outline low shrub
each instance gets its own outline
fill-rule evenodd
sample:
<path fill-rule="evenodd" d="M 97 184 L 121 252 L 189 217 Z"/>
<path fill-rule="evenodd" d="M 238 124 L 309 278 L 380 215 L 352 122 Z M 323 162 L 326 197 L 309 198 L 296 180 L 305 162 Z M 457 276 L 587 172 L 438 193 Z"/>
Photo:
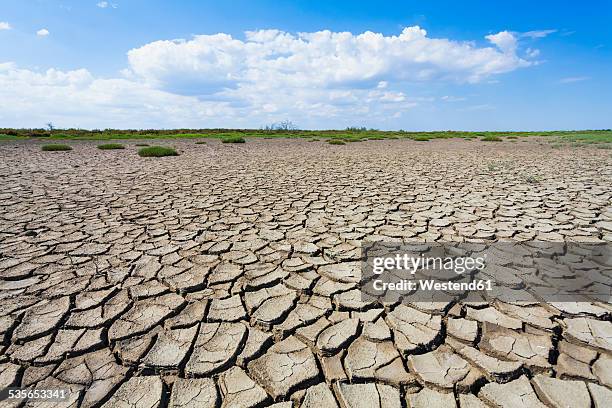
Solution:
<path fill-rule="evenodd" d="M 501 142 L 502 140 L 502 139 L 496 136 L 491 136 L 493 135 L 489 136 L 487 136 L 480 139 L 483 141 L 488 141 L 497 142 Z"/>
<path fill-rule="evenodd" d="M 530 175 L 525 178 L 525 181 L 530 184 L 536 184 L 540 183 L 541 179 L 540 177 L 532 175 Z"/>
<path fill-rule="evenodd" d="M 72 147 L 68 145 L 62 144 L 48 144 L 42 146 L 42 150 L 45 151 L 67 151 L 72 150 Z"/>
<path fill-rule="evenodd" d="M 166 147 L 158 146 L 152 146 L 150 147 L 144 147 L 138 151 L 139 156 L 144 157 L 156 157 L 175 156 L 179 156 L 175 149 Z"/>
<path fill-rule="evenodd" d="M 428 136 L 416 136 L 412 138 L 415 141 L 426 142 L 430 140 L 432 138 Z"/>
<path fill-rule="evenodd" d="M 329 140 L 328 143 L 332 145 L 345 145 L 346 143 L 344 141 L 335 139 L 331 139 L 333 140 Z"/>
<path fill-rule="evenodd" d="M 51 133 L 42 131 L 34 131 L 36 132 L 32 132 L 28 135 L 31 137 L 37 137 L 46 138 L 51 137 Z"/>
<path fill-rule="evenodd" d="M 138 147 L 143 147 L 150 146 L 149 144 L 143 143 L 138 143 L 134 145 Z"/>
<path fill-rule="evenodd" d="M 207 144 L 207 142 L 205 141 L 199 141 L 195 142 L 195 144 Z"/>
<path fill-rule="evenodd" d="M 244 138 L 240 136 L 227 136 L 229 137 L 225 137 L 222 139 L 222 143 L 244 143 L 246 142 Z"/>
<path fill-rule="evenodd" d="M 110 144 L 106 144 L 98 145 L 97 148 L 103 150 L 126 149 L 125 148 L 125 146 L 121 144 L 115 143 L 108 143 Z"/>

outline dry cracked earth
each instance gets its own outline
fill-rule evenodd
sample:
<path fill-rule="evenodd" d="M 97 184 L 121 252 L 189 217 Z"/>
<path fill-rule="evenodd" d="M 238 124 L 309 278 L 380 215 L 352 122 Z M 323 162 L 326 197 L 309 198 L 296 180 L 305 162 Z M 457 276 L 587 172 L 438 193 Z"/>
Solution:
<path fill-rule="evenodd" d="M 608 151 L 591 148 L 553 148 L 532 138 L 527 142 L 433 141 L 372 141 L 335 147 L 321 142 L 255 140 L 239 146 L 210 141 L 203 146 L 187 140 L 158 142 L 178 147 L 180 157 L 139 159 L 133 143 L 124 151 L 99 151 L 93 142 L 73 142 L 73 152 L 42 152 L 36 142 L 2 143 L 0 152 L 0 387 L 69 388 L 69 398 L 61 402 L 1 401 L 1 406 L 160 407 L 474 407 L 612 407 L 612 305 L 600 302 L 534 303 L 473 302 L 467 303 L 401 303 L 363 302 L 358 292 L 360 243 L 365 239 L 436 241 L 527 240 L 569 240 L 612 241 L 612 162 Z"/>

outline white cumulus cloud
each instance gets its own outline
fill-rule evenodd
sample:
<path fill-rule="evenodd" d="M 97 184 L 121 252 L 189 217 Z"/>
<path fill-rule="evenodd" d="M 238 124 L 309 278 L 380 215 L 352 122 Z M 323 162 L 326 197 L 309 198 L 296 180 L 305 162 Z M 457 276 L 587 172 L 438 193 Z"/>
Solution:
<path fill-rule="evenodd" d="M 12 29 L 12 27 L 8 22 L 0 21 L 0 30 L 8 30 Z"/>
<path fill-rule="evenodd" d="M 517 40 L 512 33 L 505 31 L 485 37 L 493 46 L 478 47 L 469 43 L 428 37 L 426 31 L 417 26 L 405 28 L 398 36 L 387 36 L 369 31 L 359 34 L 326 31 L 292 34 L 276 30 L 263 30 L 248 32 L 244 41 L 225 34 L 199 35 L 189 40 L 156 41 L 129 51 L 128 58 L 131 72 L 150 84 L 180 93 L 205 94 L 246 84 L 267 84 L 271 87 L 308 87 L 329 88 L 371 83 L 375 84 L 383 80 L 389 82 L 438 80 L 452 80 L 462 82 L 477 82 L 489 76 L 511 71 L 532 64 L 516 54 Z"/>
<path fill-rule="evenodd" d="M 51 33 L 45 28 L 38 30 L 36 33 L 37 36 L 44 37 L 49 35 Z"/>
<path fill-rule="evenodd" d="M 503 31 L 496 34 L 486 36 L 486 39 L 497 46 L 501 51 L 507 54 L 514 55 L 517 48 L 518 42 L 514 34 L 508 31 Z"/>
<path fill-rule="evenodd" d="M 372 32 L 359 33 L 323 31 L 293 34 L 277 30 L 262 30 L 247 32 L 242 40 L 226 34 L 198 35 L 190 39 L 156 41 L 128 51 L 128 65 L 119 78 L 96 78 L 86 69 L 63 71 L 52 69 L 42 72 L 23 69 L 12 63 L 0 64 L 0 100 L 7 102 L 0 112 L 0 122 L 12 126 L 37 126 L 52 121 L 60 126 L 102 127 L 254 127 L 290 118 L 302 126 L 319 127 L 341 127 L 373 119 L 379 122 L 395 118 L 423 103 L 433 103 L 433 97 L 427 100 L 410 94 L 411 84 L 433 82 L 470 83 L 493 80 L 497 75 L 535 64 L 528 56 L 521 56 L 518 37 L 509 31 L 488 35 L 482 44 L 430 37 L 421 27 L 406 27 L 400 34 L 388 36 Z M 455 96 L 441 99 L 450 102 Z"/>

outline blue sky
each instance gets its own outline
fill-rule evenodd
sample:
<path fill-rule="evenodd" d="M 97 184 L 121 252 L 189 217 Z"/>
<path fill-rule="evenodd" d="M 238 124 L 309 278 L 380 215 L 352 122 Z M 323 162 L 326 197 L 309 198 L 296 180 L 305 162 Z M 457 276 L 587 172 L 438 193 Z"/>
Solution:
<path fill-rule="evenodd" d="M 259 127 L 288 118 L 303 128 L 342 128 L 350 126 L 416 130 L 522 130 L 610 128 L 612 113 L 612 2 L 594 1 L 582 6 L 575 2 L 552 2 L 294 1 L 164 1 L 124 0 L 108 1 L 0 0 L 0 127 L 39 127 L 50 121 L 61 127 L 108 128 Z"/>

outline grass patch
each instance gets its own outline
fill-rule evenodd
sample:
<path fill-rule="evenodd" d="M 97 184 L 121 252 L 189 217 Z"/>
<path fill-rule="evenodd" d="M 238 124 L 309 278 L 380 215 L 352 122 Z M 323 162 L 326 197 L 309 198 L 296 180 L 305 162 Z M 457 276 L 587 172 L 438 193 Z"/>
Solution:
<path fill-rule="evenodd" d="M 490 136 L 486 136 L 482 138 L 481 137 L 481 141 L 485 141 L 490 142 L 488 141 L 497 142 L 501 142 L 502 140 L 502 139 L 496 136 L 488 135 Z"/>
<path fill-rule="evenodd" d="M 139 156 L 144 157 L 156 157 L 175 156 L 179 156 L 175 149 L 166 147 L 158 146 L 152 146 L 143 148 L 138 151 Z"/>
<path fill-rule="evenodd" d="M 530 184 L 539 184 L 541 180 L 541 178 L 537 176 L 530 175 L 525 178 L 526 182 Z"/>
<path fill-rule="evenodd" d="M 333 139 L 328 141 L 328 143 L 331 145 L 344 145 L 347 143 L 341 140 L 336 139 Z"/>
<path fill-rule="evenodd" d="M 110 144 L 106 144 L 98 145 L 97 148 L 103 150 L 110 150 L 121 149 L 125 149 L 125 146 L 121 144 L 115 143 L 108 143 Z"/>
<path fill-rule="evenodd" d="M 222 138 L 222 143 L 246 143 L 245 139 L 243 137 L 239 136 L 227 136 L 229 137 Z"/>
<path fill-rule="evenodd" d="M 518 139 L 518 136 L 507 136 L 507 139 Z"/>
<path fill-rule="evenodd" d="M 550 131 L 521 132 L 511 131 L 472 132 L 445 130 L 425 132 L 419 131 L 395 130 L 383 131 L 375 129 L 367 129 L 359 127 L 351 127 L 347 129 L 312 130 L 282 129 L 275 130 L 267 129 L 116 129 L 99 129 L 89 130 L 72 128 L 68 129 L 22 129 L 0 128 L 0 141 L 20 139 L 36 139 L 45 138 L 55 140 L 81 140 L 112 141 L 126 139 L 133 140 L 137 143 L 145 143 L 149 140 L 160 139 L 216 139 L 223 140 L 227 138 L 269 138 L 304 139 L 317 138 L 321 140 L 338 139 L 346 141 L 350 139 L 365 140 L 405 139 L 420 140 L 471 138 L 478 140 L 492 136 L 511 139 L 517 138 L 523 140 L 533 137 L 544 137 L 568 143 L 576 142 L 607 143 L 612 143 L 612 129 L 592 130 Z"/>
<path fill-rule="evenodd" d="M 195 142 L 195 144 L 207 144 L 207 142 L 205 141 L 199 141 Z"/>
<path fill-rule="evenodd" d="M 146 147 L 151 145 L 144 143 L 138 143 L 136 144 L 135 145 L 135 146 L 140 147 Z"/>
<path fill-rule="evenodd" d="M 45 151 L 68 151 L 72 150 L 72 147 L 68 145 L 62 144 L 48 144 L 42 146 L 42 150 Z"/>
<path fill-rule="evenodd" d="M 19 140 L 20 138 L 22 139 L 25 137 L 17 136 L 9 134 L 0 133 L 0 140 Z"/>
<path fill-rule="evenodd" d="M 562 135 L 561 138 L 563 141 L 576 142 L 587 143 L 591 144 L 596 143 L 612 143 L 612 132 L 600 132 L 596 133 L 579 133 L 566 135 Z"/>
<path fill-rule="evenodd" d="M 432 137 L 421 135 L 417 136 L 410 138 L 415 141 L 424 142 L 426 142 L 432 139 L 430 138 Z"/>

